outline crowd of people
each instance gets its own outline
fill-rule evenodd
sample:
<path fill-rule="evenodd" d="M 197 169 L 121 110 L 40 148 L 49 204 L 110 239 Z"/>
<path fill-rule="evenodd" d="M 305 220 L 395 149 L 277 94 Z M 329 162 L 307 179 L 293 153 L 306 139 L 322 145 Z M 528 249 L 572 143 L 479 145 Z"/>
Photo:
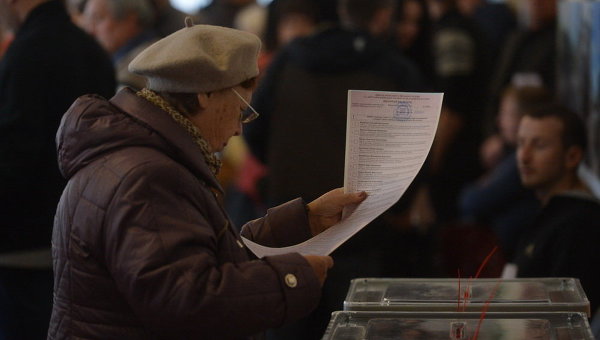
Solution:
<path fill-rule="evenodd" d="M 340 310 L 351 279 L 358 277 L 443 277 L 472 276 L 495 245 L 499 247 L 482 276 L 499 277 L 507 263 L 517 267 L 516 277 L 579 277 L 595 312 L 600 303 L 600 255 L 594 250 L 600 239 L 600 201 L 576 174 L 588 146 L 581 117 L 560 104 L 556 95 L 557 11 L 556 0 L 527 0 L 520 5 L 479 0 L 274 0 L 264 7 L 253 0 L 215 0 L 197 13 L 181 13 L 166 0 L 0 0 L 0 340 L 84 338 L 215 338 L 320 339 L 333 311 Z M 444 92 L 444 102 L 432 150 L 417 177 L 400 201 L 329 256 L 291 254 L 255 260 L 244 246 L 238 234 L 274 246 L 288 245 L 312 237 L 338 221 L 342 206 L 360 203 L 366 195 L 342 195 L 345 147 L 347 91 L 351 89 L 414 92 Z"/>

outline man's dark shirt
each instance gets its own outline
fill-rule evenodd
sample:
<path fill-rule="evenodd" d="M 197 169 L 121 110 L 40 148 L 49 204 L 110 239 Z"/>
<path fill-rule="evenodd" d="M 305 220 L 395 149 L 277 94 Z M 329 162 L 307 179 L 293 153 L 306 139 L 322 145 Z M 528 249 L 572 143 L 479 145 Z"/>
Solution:
<path fill-rule="evenodd" d="M 517 277 L 572 277 L 580 279 L 581 283 L 592 306 L 592 312 L 596 309 L 600 301 L 600 276 L 598 272 L 600 265 L 600 202 L 591 196 L 577 192 L 563 194 L 552 197 L 542 210 L 531 227 L 527 231 L 521 242 L 516 254 L 515 263 L 518 267 Z"/>

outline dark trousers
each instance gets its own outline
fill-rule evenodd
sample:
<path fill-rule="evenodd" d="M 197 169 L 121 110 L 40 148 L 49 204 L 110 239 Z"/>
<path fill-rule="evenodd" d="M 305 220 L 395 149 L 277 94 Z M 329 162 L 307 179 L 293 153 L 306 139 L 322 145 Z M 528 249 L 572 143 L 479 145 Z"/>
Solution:
<path fill-rule="evenodd" d="M 45 269 L 39 270 L 1 267 L 0 272 L 0 340 L 42 340 L 47 338 L 48 327 L 52 308 L 53 274 L 51 269 Z"/>

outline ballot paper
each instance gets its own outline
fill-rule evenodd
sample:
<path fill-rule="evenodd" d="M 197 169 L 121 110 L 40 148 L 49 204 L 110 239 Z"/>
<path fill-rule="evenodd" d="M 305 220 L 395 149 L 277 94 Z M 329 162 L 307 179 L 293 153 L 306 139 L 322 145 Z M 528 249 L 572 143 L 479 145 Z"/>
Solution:
<path fill-rule="evenodd" d="M 297 245 L 279 248 L 265 247 L 243 237 L 244 244 L 257 256 L 262 257 L 295 252 L 305 255 L 328 255 L 347 240 L 399 200 L 416 176 L 425 161 L 433 142 L 439 119 L 443 97 L 443 93 L 416 93 L 349 90 L 348 98 L 344 190 L 350 192 L 366 191 L 369 196 L 360 204 L 345 210 L 341 221 L 318 235 Z"/>

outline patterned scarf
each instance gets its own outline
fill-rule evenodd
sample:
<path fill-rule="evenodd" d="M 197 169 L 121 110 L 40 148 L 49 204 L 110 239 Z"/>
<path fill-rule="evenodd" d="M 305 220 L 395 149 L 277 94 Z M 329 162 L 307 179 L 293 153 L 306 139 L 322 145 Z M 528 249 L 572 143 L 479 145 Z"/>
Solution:
<path fill-rule="evenodd" d="M 178 111 L 167 101 L 156 93 L 151 90 L 145 88 L 135 94 L 138 95 L 168 113 L 174 121 L 180 125 L 190 134 L 194 141 L 200 148 L 204 157 L 207 162 L 210 169 L 216 175 L 220 170 L 222 162 L 215 154 L 209 151 L 209 146 L 206 140 L 201 135 L 197 127 L 186 117 Z"/>

